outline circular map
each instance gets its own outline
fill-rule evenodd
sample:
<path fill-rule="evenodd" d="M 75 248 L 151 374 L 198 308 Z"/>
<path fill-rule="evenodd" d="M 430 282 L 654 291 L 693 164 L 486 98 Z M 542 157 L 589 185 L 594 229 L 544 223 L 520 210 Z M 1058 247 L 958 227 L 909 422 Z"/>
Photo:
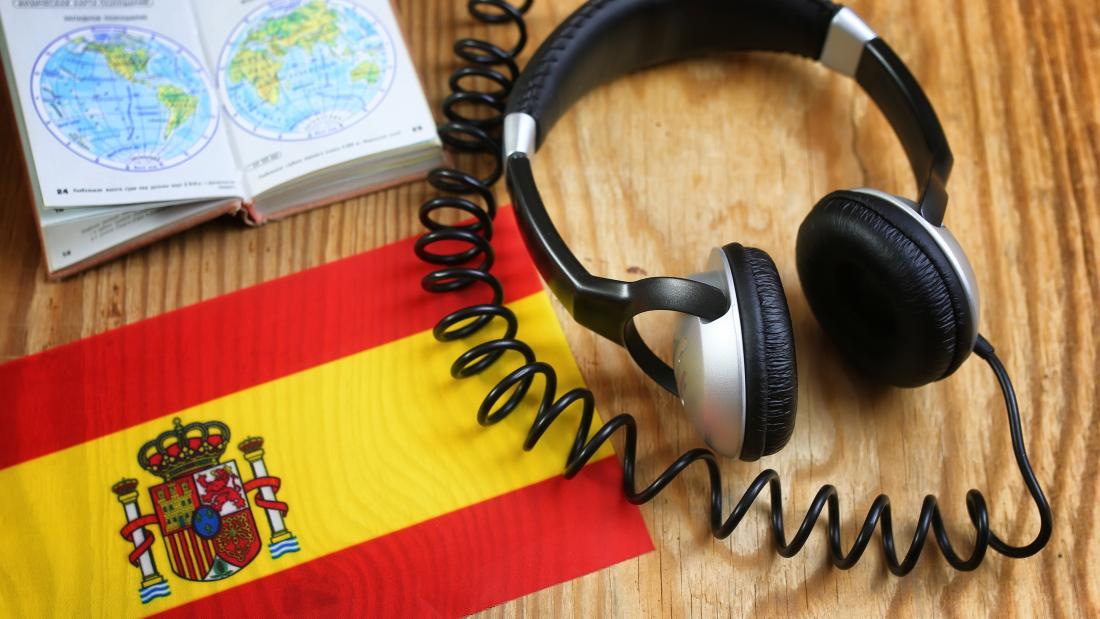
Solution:
<path fill-rule="evenodd" d="M 73 152 L 102 166 L 129 171 L 154 171 L 181 163 L 199 152 L 213 136 L 218 122 L 217 108 L 210 84 L 200 62 L 180 45 L 156 33 L 131 26 L 94 26 L 75 30 L 53 41 L 39 56 L 33 68 L 31 90 L 35 108 L 51 133 Z"/>
<path fill-rule="evenodd" d="M 218 70 L 229 115 L 246 130 L 261 137 L 282 140 L 302 140 L 335 133 L 366 117 L 381 101 L 393 81 L 395 55 L 392 40 L 377 19 L 360 6 L 345 0 L 284 1 L 268 3 L 249 15 L 231 33 L 220 57 Z"/>

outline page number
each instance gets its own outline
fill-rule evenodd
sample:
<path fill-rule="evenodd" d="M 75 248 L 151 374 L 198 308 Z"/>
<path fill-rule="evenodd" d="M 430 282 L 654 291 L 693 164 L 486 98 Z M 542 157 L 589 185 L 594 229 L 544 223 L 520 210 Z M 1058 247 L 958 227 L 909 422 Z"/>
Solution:
<path fill-rule="evenodd" d="M 421 125 L 416 125 L 411 128 L 412 133 L 413 132 L 418 132 L 423 131 L 423 126 Z"/>

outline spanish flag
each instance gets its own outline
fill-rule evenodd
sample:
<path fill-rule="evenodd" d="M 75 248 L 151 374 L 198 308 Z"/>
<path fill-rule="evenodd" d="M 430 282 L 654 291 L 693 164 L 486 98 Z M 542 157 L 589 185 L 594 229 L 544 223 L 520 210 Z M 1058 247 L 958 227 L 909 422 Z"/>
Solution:
<path fill-rule="evenodd" d="M 444 313 L 484 300 L 484 290 L 432 296 L 418 287 L 426 268 L 414 257 L 411 239 L 237 292 L 0 366 L 0 425 L 5 433 L 0 458 L 0 617 L 92 615 L 128 616 L 169 612 L 185 616 L 337 613 L 378 616 L 456 615 L 473 612 L 638 555 L 653 548 L 640 513 L 621 498 L 621 469 L 609 448 L 571 482 L 559 477 L 575 428 L 567 414 L 529 454 L 520 449 L 533 413 L 518 411 L 497 427 L 478 427 L 475 412 L 485 393 L 509 368 L 457 382 L 449 376 L 449 365 L 470 343 L 439 344 L 430 330 Z M 559 371 L 563 389 L 583 384 L 546 295 L 522 247 L 510 209 L 496 220 L 496 268 L 527 342 Z"/>

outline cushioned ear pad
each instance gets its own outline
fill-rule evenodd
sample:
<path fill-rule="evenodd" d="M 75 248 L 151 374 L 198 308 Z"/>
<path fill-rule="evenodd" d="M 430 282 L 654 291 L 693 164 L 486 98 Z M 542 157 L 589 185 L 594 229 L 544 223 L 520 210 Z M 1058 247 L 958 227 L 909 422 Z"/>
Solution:
<path fill-rule="evenodd" d="M 732 271 L 741 323 L 744 346 L 746 389 L 745 432 L 740 458 L 751 461 L 778 451 L 788 442 L 793 431 L 797 402 L 797 374 L 793 332 L 783 287 L 774 263 L 765 252 L 733 243 L 723 248 Z"/>
<path fill-rule="evenodd" d="M 969 352 L 967 339 L 972 320 L 962 283 L 930 233 L 897 206 L 880 197 L 842 190 L 828 195 L 817 204 L 800 227 L 797 239 L 797 267 L 804 292 L 814 315 L 850 364 L 873 379 L 900 387 L 916 387 L 945 377 L 957 369 Z"/>

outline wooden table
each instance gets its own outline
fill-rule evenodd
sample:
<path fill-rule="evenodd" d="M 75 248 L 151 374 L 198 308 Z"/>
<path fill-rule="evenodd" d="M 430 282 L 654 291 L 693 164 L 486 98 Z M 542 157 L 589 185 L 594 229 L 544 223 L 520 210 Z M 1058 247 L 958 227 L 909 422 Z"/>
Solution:
<path fill-rule="evenodd" d="M 1095 505 L 1100 484 L 1100 337 L 1100 14 L 1089 0 L 1036 1 L 856 0 L 853 5 L 902 55 L 935 103 L 956 155 L 947 222 L 967 249 L 982 289 L 982 332 L 998 347 L 1016 382 L 1032 459 L 1056 513 L 1054 537 L 1040 556 L 1020 562 L 992 554 L 977 572 L 960 575 L 929 547 L 913 574 L 901 580 L 886 573 L 877 539 L 859 566 L 845 573 L 829 566 L 822 529 L 798 557 L 786 561 L 774 553 L 762 506 L 727 541 L 712 541 L 704 521 L 704 476 L 693 470 L 642 511 L 657 545 L 653 553 L 491 610 L 486 614 L 745 615 L 1032 614 L 1100 614 L 1100 512 Z M 973 361 L 948 380 L 917 391 L 874 388 L 842 364 L 809 313 L 793 264 L 796 226 L 815 201 L 834 188 L 870 186 L 909 195 L 913 184 L 900 148 L 877 110 L 854 84 L 805 61 L 768 55 L 744 55 L 675 65 L 624 79 L 587 97 L 561 122 L 537 160 L 536 173 L 569 181 L 543 184 L 544 197 L 582 261 L 594 272 L 631 280 L 648 274 L 687 274 L 702 266 L 709 248 L 736 240 L 770 251 L 783 275 L 797 337 L 801 406 L 794 438 L 782 453 L 757 463 L 726 462 L 727 495 L 737 494 L 762 467 L 776 467 L 785 481 L 788 520 L 799 518 L 819 485 L 833 482 L 841 494 L 848 541 L 876 493 L 890 494 L 901 541 L 908 538 L 924 494 L 939 495 L 952 536 L 965 548 L 973 537 L 963 503 L 967 489 L 980 488 L 989 499 L 994 530 L 1015 542 L 1030 540 L 1039 522 L 1013 464 L 1003 409 L 989 371 Z M 252 231 L 224 221 L 203 226 L 59 284 L 45 281 L 13 126 L 4 119 L 0 152 L 0 359 L 14 358 L 351 254 L 419 232 L 415 207 L 431 193 L 422 182 L 320 210 Z M 640 417 L 642 478 L 650 478 L 697 439 L 674 399 L 643 378 L 622 350 L 581 329 L 561 313 L 570 343 L 605 415 L 626 410 Z M 455 37 L 487 32 L 465 16 L 461 2 L 400 1 L 407 33 L 433 105 L 443 98 Z M 533 41 L 539 42 L 579 2 L 540 0 L 528 20 Z M 644 325 L 652 338 L 668 342 L 668 317 Z"/>

